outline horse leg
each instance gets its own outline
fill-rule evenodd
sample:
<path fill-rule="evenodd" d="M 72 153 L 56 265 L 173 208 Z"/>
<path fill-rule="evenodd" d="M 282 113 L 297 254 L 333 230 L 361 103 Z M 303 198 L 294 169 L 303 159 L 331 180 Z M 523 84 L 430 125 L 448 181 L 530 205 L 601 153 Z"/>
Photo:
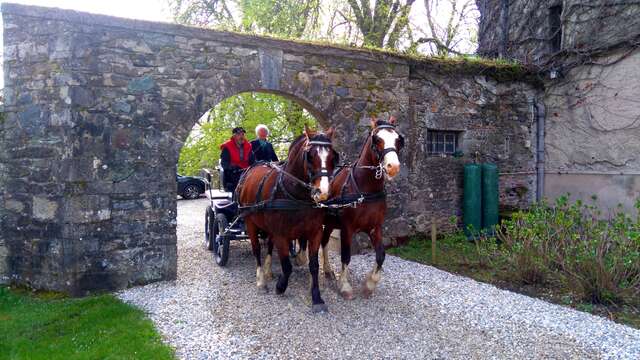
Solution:
<path fill-rule="evenodd" d="M 384 247 L 382 241 L 382 231 L 381 224 L 371 231 L 369 235 L 372 241 L 373 246 L 376 252 L 376 262 L 372 271 L 367 274 L 363 287 L 363 296 L 366 298 L 370 297 L 373 293 L 378 283 L 381 279 L 382 271 L 382 267 L 385 257 L 385 252 Z"/>
<path fill-rule="evenodd" d="M 312 280 L 311 294 L 312 300 L 312 312 L 316 313 L 321 312 L 325 312 L 329 309 L 321 297 L 318 279 L 319 268 L 318 255 L 322 233 L 318 231 L 317 233 L 312 235 L 309 244 L 309 269 L 311 274 Z"/>
<path fill-rule="evenodd" d="M 332 226 L 327 224 L 324 228 L 321 242 L 323 258 L 323 270 L 325 278 L 332 279 L 336 279 L 335 274 L 331 267 L 329 259 L 329 254 L 327 246 L 329 242 L 331 234 L 334 228 Z"/>
<path fill-rule="evenodd" d="M 296 257 L 296 263 L 298 266 L 302 266 L 306 265 L 308 261 L 307 250 L 307 239 L 303 238 L 301 238 L 297 241 L 299 241 L 300 249 Z"/>
<path fill-rule="evenodd" d="M 340 232 L 341 242 L 341 256 L 342 270 L 339 279 L 339 291 L 341 295 L 345 300 L 349 300 L 353 299 L 353 290 L 351 285 L 349 281 L 349 266 L 351 255 L 351 245 L 353 233 L 349 228 L 343 227 Z"/>
<path fill-rule="evenodd" d="M 257 265 L 256 275 L 257 283 L 257 287 L 261 289 L 267 289 L 267 287 L 261 262 L 261 247 L 260 242 L 258 238 L 258 231 L 257 227 L 253 222 L 249 220 L 245 220 L 246 230 L 251 242 L 252 250 L 253 254 L 256 259 Z"/>
<path fill-rule="evenodd" d="M 292 265 L 289 256 L 289 241 L 285 238 L 280 237 L 276 238 L 272 238 L 278 251 L 279 256 L 282 268 L 282 273 L 279 277 L 276 286 L 276 294 L 283 294 L 287 288 L 290 275 L 292 271 Z"/>
<path fill-rule="evenodd" d="M 271 237 L 268 237 L 267 244 L 267 254 L 264 261 L 263 267 L 263 271 L 265 279 L 266 280 L 268 281 L 273 279 L 272 266 L 272 264 L 273 242 Z"/>

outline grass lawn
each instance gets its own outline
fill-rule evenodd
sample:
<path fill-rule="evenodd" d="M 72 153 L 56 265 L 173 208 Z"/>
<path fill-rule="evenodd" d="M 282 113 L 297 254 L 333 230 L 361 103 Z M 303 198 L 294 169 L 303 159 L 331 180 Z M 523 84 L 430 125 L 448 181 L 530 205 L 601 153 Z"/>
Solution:
<path fill-rule="evenodd" d="M 0 359 L 174 359 L 173 350 L 162 342 L 152 323 L 141 310 L 126 304 L 111 295 L 103 295 L 77 299 L 65 298 L 59 295 L 50 293 L 34 294 L 28 291 L 0 287 Z"/>
<path fill-rule="evenodd" d="M 640 329 L 640 309 L 626 305 L 599 305 L 578 301 L 577 297 L 559 283 L 551 282 L 540 285 L 530 285 L 519 283 L 513 279 L 507 267 L 495 261 L 489 261 L 481 256 L 474 243 L 467 241 L 463 234 L 445 236 L 437 240 L 436 258 L 434 263 L 431 254 L 431 239 L 420 237 L 411 238 L 408 243 L 402 246 L 389 249 L 388 253 L 409 260 L 429 265 L 453 273 L 469 277 L 479 281 L 492 284 L 498 287 L 520 293 L 529 296 L 540 298 L 553 303 L 569 306 L 576 309 L 597 315 Z"/>

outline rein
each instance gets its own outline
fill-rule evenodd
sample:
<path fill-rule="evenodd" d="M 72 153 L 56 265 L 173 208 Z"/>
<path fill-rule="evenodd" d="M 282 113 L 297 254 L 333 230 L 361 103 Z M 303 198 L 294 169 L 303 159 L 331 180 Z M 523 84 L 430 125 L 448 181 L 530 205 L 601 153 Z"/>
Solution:
<path fill-rule="evenodd" d="M 332 176 L 326 168 L 322 167 L 321 170 L 314 174 L 308 166 L 309 161 L 308 156 L 309 150 L 305 150 L 303 156 L 303 163 L 310 182 L 306 182 L 294 175 L 284 169 L 287 163 L 283 163 L 282 167 L 275 162 L 261 163 L 271 169 L 268 174 L 262 178 L 257 191 L 257 202 L 250 205 L 243 206 L 238 204 L 238 209 L 246 213 L 264 209 L 281 210 L 298 210 L 306 208 L 320 208 L 322 206 L 312 201 L 302 200 L 295 197 L 287 190 L 283 181 L 285 176 L 295 183 L 310 191 L 316 190 L 311 184 L 316 178 L 324 176 Z M 274 171 L 277 172 L 278 177 L 275 185 L 271 191 L 269 199 L 261 200 L 264 184 Z M 332 146 L 332 142 L 317 140 L 310 140 L 304 146 Z M 274 198 L 279 188 L 286 198 L 280 199 Z M 244 182 L 244 175 L 236 189 L 236 198 Z"/>
<path fill-rule="evenodd" d="M 320 207 L 335 209 L 350 207 L 355 208 L 359 205 L 366 202 L 374 202 L 386 200 L 386 193 L 384 190 L 374 193 L 363 193 L 358 186 L 355 178 L 353 174 L 355 168 L 375 171 L 375 180 L 381 180 L 386 171 L 383 165 L 383 160 L 385 155 L 391 152 L 397 152 L 396 147 L 388 147 L 379 152 L 373 141 L 374 132 L 379 129 L 396 129 L 395 125 L 387 124 L 380 124 L 371 131 L 370 138 L 372 139 L 370 147 L 376 155 L 378 161 L 378 165 L 357 165 L 357 162 L 348 167 L 349 175 L 342 187 L 340 197 L 321 203 Z M 347 183 L 352 184 L 356 194 L 346 194 Z M 358 157 L 361 157 L 366 148 L 364 145 Z"/>

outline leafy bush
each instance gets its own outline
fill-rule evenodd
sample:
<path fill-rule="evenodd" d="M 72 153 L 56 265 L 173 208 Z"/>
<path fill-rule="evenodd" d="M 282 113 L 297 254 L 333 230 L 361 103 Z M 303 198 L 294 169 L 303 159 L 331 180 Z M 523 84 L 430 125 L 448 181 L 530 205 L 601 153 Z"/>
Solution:
<path fill-rule="evenodd" d="M 595 303 L 637 303 L 640 292 L 640 216 L 634 219 L 619 208 L 606 219 L 597 207 L 595 196 L 592 204 L 586 204 L 579 200 L 571 203 L 567 195 L 557 199 L 554 207 L 544 202 L 535 205 L 528 211 L 516 212 L 511 219 L 503 221 L 496 231 L 496 237 L 503 243 L 498 252 L 510 269 L 515 279 L 528 284 L 542 283 L 552 278 L 559 280 L 585 300 Z M 640 201 L 635 205 L 640 212 Z"/>

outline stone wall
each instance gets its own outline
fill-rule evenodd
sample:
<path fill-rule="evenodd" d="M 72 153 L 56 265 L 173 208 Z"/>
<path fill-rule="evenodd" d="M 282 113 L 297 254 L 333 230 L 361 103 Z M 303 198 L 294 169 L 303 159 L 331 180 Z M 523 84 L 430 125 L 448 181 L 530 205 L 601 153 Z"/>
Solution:
<path fill-rule="evenodd" d="M 407 151 L 400 155 L 405 166 L 398 180 L 389 186 L 389 214 L 385 230 L 386 240 L 402 238 L 424 229 L 434 214 L 441 223 L 460 213 L 461 167 L 477 149 L 482 160 L 496 160 L 505 171 L 527 173 L 503 178 L 503 203 L 524 206 L 532 199 L 532 129 L 527 109 L 536 92 L 531 85 L 500 77 L 498 68 L 443 63 L 439 60 L 418 61 L 381 52 L 315 45 L 172 25 L 121 19 L 62 10 L 3 4 L 5 95 L 5 119 L 0 125 L 0 210 L 0 259 L 7 258 L 5 272 L 16 283 L 80 294 L 99 289 L 113 289 L 176 277 L 176 220 L 175 170 L 180 148 L 198 117 L 221 100 L 244 91 L 266 91 L 293 98 L 315 115 L 324 127 L 335 126 L 338 132 L 338 148 L 354 159 L 366 136 L 370 113 L 399 112 L 399 129 L 407 135 Z M 463 126 L 465 158 L 428 158 L 423 152 L 427 128 L 444 128 Z M 523 185 L 530 191 L 514 197 L 511 184 Z"/>
<path fill-rule="evenodd" d="M 411 189 L 401 201 L 407 205 L 402 209 L 407 213 L 416 215 L 401 218 L 408 219 L 412 230 L 419 232 L 428 232 L 432 219 L 436 219 L 440 229 L 449 229 L 461 221 L 462 209 L 463 165 L 474 161 L 496 163 L 500 172 L 500 204 L 503 209 L 523 208 L 535 201 L 536 191 L 535 161 L 536 129 L 531 107 L 538 95 L 537 89 L 523 83 L 501 82 L 482 76 L 471 77 L 463 75 L 438 73 L 425 69 L 417 69 L 412 73 L 411 96 L 415 104 L 411 127 L 417 148 L 407 154 L 406 161 Z M 428 156 L 426 146 L 427 133 L 431 130 L 458 130 L 463 156 L 459 158 L 454 157 Z M 457 217 L 457 221 L 451 222 L 451 217 Z"/>

